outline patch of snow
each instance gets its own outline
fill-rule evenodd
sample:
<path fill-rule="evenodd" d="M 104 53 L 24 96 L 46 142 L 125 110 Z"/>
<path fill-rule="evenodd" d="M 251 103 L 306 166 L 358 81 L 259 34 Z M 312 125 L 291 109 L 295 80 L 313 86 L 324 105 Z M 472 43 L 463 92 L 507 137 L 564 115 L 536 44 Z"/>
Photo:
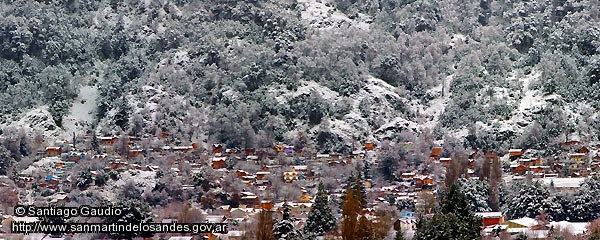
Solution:
<path fill-rule="evenodd" d="M 337 28 L 343 26 L 353 26 L 363 30 L 368 30 L 371 20 L 369 17 L 363 14 L 358 14 L 355 19 L 351 19 L 343 13 L 337 10 L 329 4 L 324 0 L 298 0 L 302 7 L 301 18 L 306 24 L 316 29 L 328 29 Z"/>
<path fill-rule="evenodd" d="M 93 112 L 95 111 L 97 105 L 96 102 L 98 91 L 96 87 L 92 86 L 84 86 L 80 88 L 78 97 L 74 101 L 71 107 L 68 115 L 63 118 L 63 124 L 64 134 L 60 137 L 63 139 L 71 139 L 73 133 L 80 134 L 85 133 L 85 130 L 94 120 Z"/>

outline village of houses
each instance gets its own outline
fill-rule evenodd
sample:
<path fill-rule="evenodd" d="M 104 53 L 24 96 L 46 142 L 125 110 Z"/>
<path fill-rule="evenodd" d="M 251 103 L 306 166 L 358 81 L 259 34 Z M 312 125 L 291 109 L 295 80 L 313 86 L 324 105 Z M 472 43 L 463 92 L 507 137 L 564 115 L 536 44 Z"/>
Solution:
<path fill-rule="evenodd" d="M 154 149 L 142 149 L 140 145 L 141 139 L 129 136 L 127 154 L 118 154 L 114 149 L 120 137 L 99 137 L 100 144 L 103 154 L 95 155 L 75 149 L 74 145 L 67 143 L 48 147 L 38 153 L 39 160 L 30 167 L 19 172 L 15 187 L 3 183 L 3 186 L 12 188 L 12 193 L 19 196 L 19 204 L 32 204 L 31 188 L 34 183 L 40 188 L 54 190 L 51 195 L 44 198 L 51 204 L 70 203 L 69 194 L 62 190 L 75 188 L 74 180 L 63 174 L 84 159 L 100 162 L 105 165 L 105 172 L 113 171 L 124 172 L 134 171 L 153 175 L 160 167 L 156 165 L 137 165 L 134 160 L 152 152 L 165 156 L 177 156 L 170 164 L 170 171 L 181 175 L 181 163 L 185 162 L 190 166 L 192 174 L 202 166 L 209 166 L 224 176 L 229 173 L 234 173 L 245 185 L 253 187 L 259 191 L 241 191 L 239 195 L 239 206 L 221 205 L 213 209 L 200 209 L 201 221 L 230 224 L 228 234 L 204 234 L 200 236 L 156 235 L 165 239 L 241 239 L 251 222 L 255 219 L 254 215 L 262 209 L 270 209 L 280 214 L 284 201 L 272 199 L 270 178 L 280 178 L 285 185 L 296 186 L 294 182 L 304 182 L 313 187 L 299 187 L 293 190 L 301 193 L 297 199 L 287 199 L 286 202 L 291 206 L 296 228 L 301 229 L 314 201 L 316 186 L 320 179 L 321 166 L 342 167 L 361 161 L 369 161 L 376 167 L 378 148 L 376 143 L 366 142 L 350 155 L 332 154 L 304 154 L 300 151 L 295 151 L 293 146 L 277 145 L 270 149 L 240 149 L 213 143 L 206 148 L 201 148 L 195 143 L 188 146 L 164 146 Z M 499 157 L 503 164 L 503 181 L 508 182 L 534 178 L 554 187 L 558 191 L 571 191 L 577 189 L 587 178 L 600 172 L 600 158 L 598 154 L 600 146 L 586 146 L 576 140 L 564 143 L 566 149 L 563 161 L 531 157 L 533 151 L 525 151 L 521 149 L 511 149 L 507 155 Z M 402 173 L 400 181 L 388 186 L 379 186 L 367 180 L 365 186 L 370 196 L 374 196 L 368 204 L 367 212 L 377 208 L 392 197 L 398 200 L 411 200 L 417 205 L 416 209 L 402 209 L 394 224 L 395 229 L 401 227 L 409 239 L 414 231 L 417 217 L 421 214 L 417 209 L 422 205 L 421 193 L 434 191 L 437 186 L 445 184 L 442 178 L 424 172 L 411 171 Z M 514 235 L 523 232 L 529 235 L 531 239 L 544 239 L 548 232 L 548 227 L 540 227 L 536 220 L 531 218 L 506 219 L 502 212 L 476 212 L 483 220 L 483 236 L 490 235 L 496 228 Z M 1 239 L 24 239 L 7 231 L 11 221 L 40 221 L 36 218 L 13 216 L 9 206 L 3 206 Z M 551 225 L 567 229 L 575 235 L 582 234 L 586 231 L 587 223 L 563 222 L 550 222 Z M 447 166 L 453 162 L 451 158 L 441 157 L 442 147 L 431 147 L 431 153 L 427 161 L 440 166 Z M 233 168 L 228 169 L 228 162 L 232 159 L 239 162 L 256 165 L 257 171 L 251 172 Z M 468 178 L 477 178 L 474 159 L 469 159 Z M 300 158 L 305 165 L 281 165 L 279 159 L 289 159 L 288 163 Z M 338 188 L 332 191 L 331 198 L 340 198 L 344 189 Z M 27 239 L 49 239 L 43 234 L 30 234 Z M 177 221 L 176 216 L 164 217 L 155 221 L 164 222 Z M 85 191 L 95 188 L 92 183 L 89 188 L 80 190 Z M 190 184 L 181 187 L 194 189 Z M 346 179 L 338 179 L 342 184 Z"/>

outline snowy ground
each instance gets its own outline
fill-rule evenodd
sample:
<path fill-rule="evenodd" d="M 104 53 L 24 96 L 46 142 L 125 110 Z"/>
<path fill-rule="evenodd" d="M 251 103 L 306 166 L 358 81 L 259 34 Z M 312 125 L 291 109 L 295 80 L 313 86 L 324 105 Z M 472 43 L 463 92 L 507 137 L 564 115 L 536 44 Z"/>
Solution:
<path fill-rule="evenodd" d="M 143 192 L 149 192 L 153 189 L 157 182 L 156 173 L 152 171 L 145 171 L 131 170 L 120 173 L 118 181 L 108 180 L 106 185 L 101 188 L 95 188 L 95 190 L 101 192 L 101 196 L 104 196 L 108 201 L 112 203 L 116 203 L 120 200 L 118 197 L 118 190 L 123 188 L 126 183 L 130 181 L 134 181 L 137 186 L 141 186 L 139 189 Z M 135 174 L 131 173 L 135 172 Z"/>
<path fill-rule="evenodd" d="M 370 18 L 360 13 L 356 19 L 351 19 L 343 13 L 335 9 L 332 4 L 327 4 L 328 0 L 299 0 L 298 2 L 303 6 L 301 16 L 304 22 L 315 29 L 325 29 L 338 28 L 344 26 L 350 27 L 353 26 L 365 30 L 369 28 Z"/>
<path fill-rule="evenodd" d="M 93 111 L 95 111 L 96 105 L 97 92 L 97 88 L 92 86 L 82 86 L 78 96 L 73 103 L 68 116 L 65 116 L 63 120 L 63 125 L 64 133 L 61 137 L 64 139 L 71 139 L 73 133 L 78 134 L 84 133 L 87 126 L 93 122 L 94 118 Z"/>

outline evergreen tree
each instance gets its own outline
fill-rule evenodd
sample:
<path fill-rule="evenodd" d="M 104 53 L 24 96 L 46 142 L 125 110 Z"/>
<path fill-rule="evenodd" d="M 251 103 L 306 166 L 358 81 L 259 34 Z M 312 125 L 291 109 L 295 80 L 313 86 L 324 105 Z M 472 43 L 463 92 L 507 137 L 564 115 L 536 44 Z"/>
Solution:
<path fill-rule="evenodd" d="M 99 152 L 99 149 L 100 145 L 99 141 L 95 132 L 92 133 L 91 144 L 92 150 L 93 150 L 97 152 Z"/>
<path fill-rule="evenodd" d="M 549 193 L 548 188 L 537 181 L 522 185 L 515 193 L 507 199 L 506 207 L 507 206 L 506 214 L 508 218 L 512 219 L 524 217 L 526 216 L 532 218 L 536 217 L 541 211 L 543 207 L 544 200 L 548 197 Z"/>
<path fill-rule="evenodd" d="M 437 239 L 459 239 L 463 240 L 479 239 L 482 226 L 481 219 L 470 210 L 470 206 L 466 197 L 458 185 L 451 185 L 449 189 L 440 202 L 440 207 L 432 217 L 428 217 L 420 218 L 417 224 L 417 231 L 414 240 Z"/>
<path fill-rule="evenodd" d="M 319 236 L 325 235 L 325 233 L 335 228 L 337 224 L 335 218 L 329 205 L 328 194 L 322 182 L 320 182 L 318 188 L 317 194 L 315 198 L 315 201 L 308 215 L 308 219 L 306 220 L 306 224 L 303 229 L 307 233 L 313 233 Z"/>
<path fill-rule="evenodd" d="M 462 191 L 465 195 L 470 205 L 471 210 L 475 212 L 487 212 L 491 211 L 488 201 L 489 191 L 489 187 L 487 183 L 488 182 L 471 179 L 465 179 L 463 178 L 458 181 Z"/>
<path fill-rule="evenodd" d="M 129 199 L 131 200 L 121 201 L 119 205 L 124 209 L 122 210 L 123 214 L 119 216 L 113 216 L 104 218 L 103 222 L 110 224 L 114 223 L 117 224 L 130 224 L 149 223 L 153 221 L 151 212 L 150 208 L 147 203 L 136 199 Z M 112 238 L 119 239 L 132 239 L 138 237 L 152 237 L 153 233 L 141 232 L 136 233 L 132 232 L 114 233 L 110 234 Z"/>
<path fill-rule="evenodd" d="M 281 240 L 302 239 L 301 233 L 294 228 L 293 220 L 290 214 L 291 209 L 289 205 L 286 201 L 283 206 L 283 214 L 282 219 L 275 224 L 273 230 L 274 234 L 277 239 Z"/>
<path fill-rule="evenodd" d="M 362 162 L 364 162 L 364 164 L 362 171 L 363 169 L 363 173 L 365 180 L 372 180 L 373 176 L 371 174 L 371 164 L 369 160 L 367 159 L 366 159 Z"/>
<path fill-rule="evenodd" d="M 114 117 L 115 126 L 116 125 L 120 127 L 122 131 L 126 130 L 128 125 L 130 113 L 130 107 L 124 95 L 116 104 L 117 112 Z"/>

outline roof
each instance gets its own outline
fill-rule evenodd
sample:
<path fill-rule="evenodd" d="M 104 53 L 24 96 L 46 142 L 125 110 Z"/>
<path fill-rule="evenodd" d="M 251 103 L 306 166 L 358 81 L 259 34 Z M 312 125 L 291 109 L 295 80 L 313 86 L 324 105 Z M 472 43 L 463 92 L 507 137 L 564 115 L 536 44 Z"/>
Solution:
<path fill-rule="evenodd" d="M 544 178 L 540 180 L 545 184 L 549 186 L 552 182 L 554 186 L 556 188 L 579 188 L 581 184 L 585 182 L 585 178 Z"/>
<path fill-rule="evenodd" d="M 507 221 L 507 222 L 511 222 L 528 228 L 529 227 L 533 226 L 537 224 L 537 222 L 535 219 L 527 217 L 522 217 L 524 218 L 515 219 Z"/>
<path fill-rule="evenodd" d="M 309 168 L 305 165 L 296 165 L 294 166 L 291 167 L 297 170 L 306 170 Z"/>
<path fill-rule="evenodd" d="M 474 214 L 476 215 L 485 218 L 499 218 L 503 216 L 502 213 L 503 212 L 478 212 Z"/>

